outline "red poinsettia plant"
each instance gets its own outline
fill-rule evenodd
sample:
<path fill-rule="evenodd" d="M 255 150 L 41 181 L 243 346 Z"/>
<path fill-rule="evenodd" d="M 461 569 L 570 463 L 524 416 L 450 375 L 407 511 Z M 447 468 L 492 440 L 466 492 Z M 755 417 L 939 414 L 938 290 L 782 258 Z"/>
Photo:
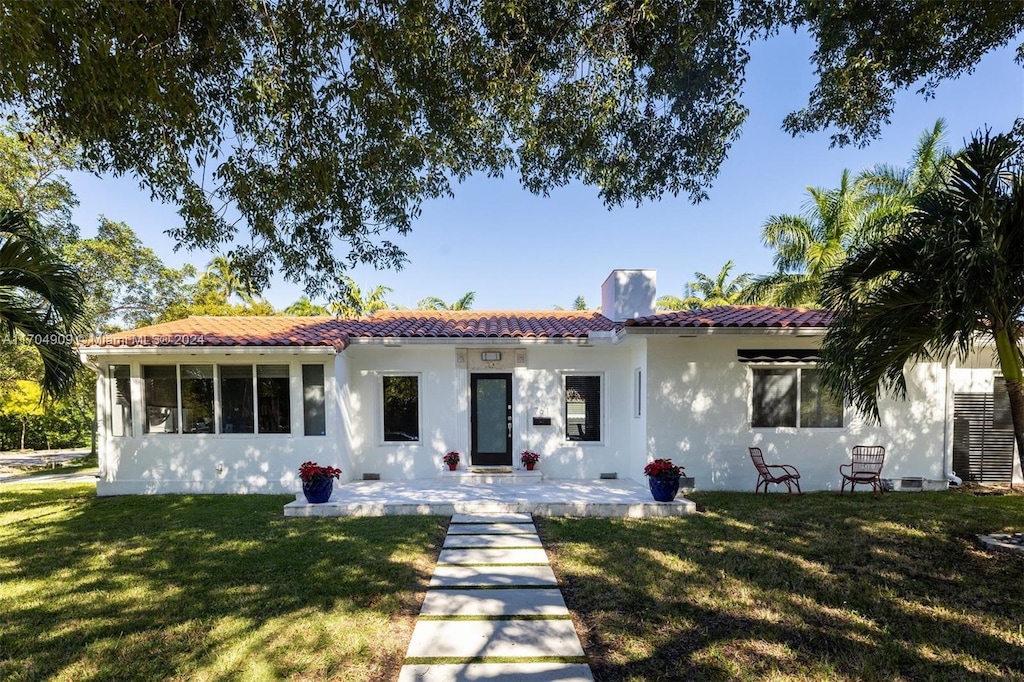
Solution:
<path fill-rule="evenodd" d="M 539 461 L 540 457 L 539 453 L 527 450 L 521 453 L 521 461 L 524 465 L 528 465 L 535 464 Z"/>
<path fill-rule="evenodd" d="M 340 469 L 330 466 L 319 466 L 316 462 L 308 461 L 302 464 L 299 469 L 299 476 L 303 483 L 318 482 L 330 478 L 339 478 L 342 472 Z"/>
<path fill-rule="evenodd" d="M 456 451 L 451 451 L 444 455 L 443 458 L 444 463 L 449 466 L 458 464 L 460 460 L 460 454 Z"/>
<path fill-rule="evenodd" d="M 686 474 L 682 466 L 674 465 L 670 459 L 656 459 L 645 466 L 644 472 L 647 476 L 658 479 L 667 479 L 680 477 Z"/>

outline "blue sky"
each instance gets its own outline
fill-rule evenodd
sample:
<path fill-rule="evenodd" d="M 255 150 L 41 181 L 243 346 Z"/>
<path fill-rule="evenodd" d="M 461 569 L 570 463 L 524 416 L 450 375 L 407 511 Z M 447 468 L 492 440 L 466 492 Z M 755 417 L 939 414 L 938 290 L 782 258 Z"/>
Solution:
<path fill-rule="evenodd" d="M 364 266 L 351 273 L 364 289 L 380 283 L 393 288 L 388 302 L 410 308 L 428 294 L 450 301 L 469 291 L 476 291 L 475 310 L 549 310 L 558 305 L 568 308 L 580 293 L 592 308 L 600 305 L 600 285 L 613 268 L 648 268 L 658 270 L 658 293 L 680 295 L 697 270 L 713 276 L 729 258 L 737 264 L 732 274 L 771 272 L 772 252 L 760 244 L 761 227 L 769 215 L 801 212 L 808 185 L 835 187 L 844 168 L 857 171 L 878 163 L 905 165 L 920 134 L 942 116 L 948 123 L 948 144 L 957 149 L 972 132 L 989 125 L 996 132 L 1008 131 L 1016 118 L 1024 116 L 1024 70 L 1013 61 L 1014 46 L 986 55 L 973 74 L 941 85 L 934 99 L 926 101 L 913 91 L 900 94 L 894 115 L 879 139 L 865 149 L 830 149 L 828 132 L 793 139 L 780 128 L 783 116 L 803 105 L 815 81 L 809 60 L 814 45 L 806 36 L 788 33 L 753 47 L 743 102 L 751 110 L 739 140 L 734 144 L 706 201 L 696 206 L 681 197 L 607 210 L 594 188 L 574 184 L 539 198 L 522 189 L 514 176 L 503 179 L 474 178 L 454 188 L 455 198 L 427 203 L 410 236 L 392 235 L 411 259 L 403 271 L 377 271 Z M 202 268 L 212 257 L 212 253 L 177 251 L 164 231 L 180 223 L 173 206 L 152 203 L 130 178 L 100 178 L 78 173 L 69 176 L 80 201 L 74 217 L 85 237 L 94 235 L 99 214 L 127 223 L 172 267 L 191 262 Z M 278 308 L 284 307 L 303 294 L 301 287 L 276 278 L 264 296 Z"/>

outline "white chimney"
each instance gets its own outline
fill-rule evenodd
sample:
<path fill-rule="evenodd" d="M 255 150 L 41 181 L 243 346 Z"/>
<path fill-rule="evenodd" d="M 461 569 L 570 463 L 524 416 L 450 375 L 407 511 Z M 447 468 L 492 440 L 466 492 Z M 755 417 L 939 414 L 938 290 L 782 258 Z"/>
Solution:
<path fill-rule="evenodd" d="M 653 315 L 656 308 L 656 271 L 645 269 L 618 269 L 612 271 L 602 285 L 602 315 L 616 322 Z"/>

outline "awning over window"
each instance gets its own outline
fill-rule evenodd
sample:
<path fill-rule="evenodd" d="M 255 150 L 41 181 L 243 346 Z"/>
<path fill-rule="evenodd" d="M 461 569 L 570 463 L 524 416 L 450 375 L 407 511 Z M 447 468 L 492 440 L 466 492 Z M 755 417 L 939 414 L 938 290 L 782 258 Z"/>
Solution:
<path fill-rule="evenodd" d="M 784 363 L 789 362 L 798 363 L 816 362 L 820 360 L 819 350 L 815 349 L 738 349 L 738 358 L 739 362 L 761 362 Z"/>

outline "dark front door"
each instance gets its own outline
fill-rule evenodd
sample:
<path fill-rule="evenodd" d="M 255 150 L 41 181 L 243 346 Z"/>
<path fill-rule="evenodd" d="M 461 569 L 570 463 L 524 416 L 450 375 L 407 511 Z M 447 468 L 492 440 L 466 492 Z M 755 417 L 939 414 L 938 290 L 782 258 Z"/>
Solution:
<path fill-rule="evenodd" d="M 474 466 L 512 466 L 512 374 L 473 374 L 471 378 L 471 459 Z"/>

